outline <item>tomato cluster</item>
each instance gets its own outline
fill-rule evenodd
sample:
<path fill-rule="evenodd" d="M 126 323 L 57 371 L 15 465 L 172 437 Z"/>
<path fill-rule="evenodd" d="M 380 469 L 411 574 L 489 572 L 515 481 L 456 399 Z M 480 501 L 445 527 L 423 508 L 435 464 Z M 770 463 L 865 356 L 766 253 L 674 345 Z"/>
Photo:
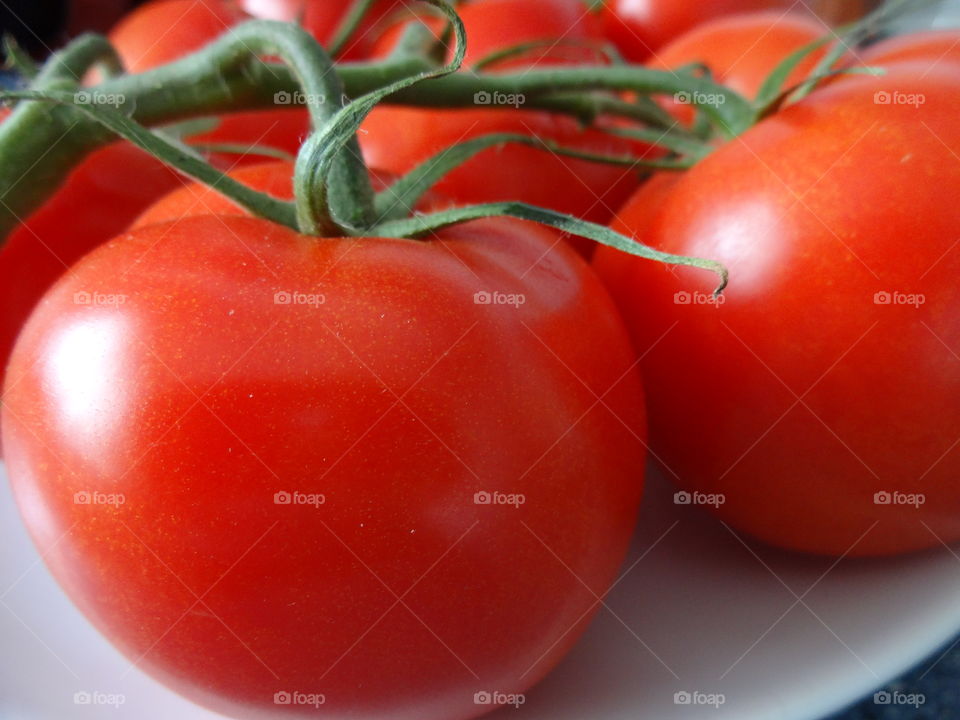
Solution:
<path fill-rule="evenodd" d="M 825 23 L 773 1 L 710 3 L 711 19 L 687 2 L 612 2 L 590 11 L 578 0 L 472 0 L 459 8 L 470 42 L 467 60 L 493 74 L 620 62 L 610 47 L 650 68 L 713 77 L 752 101 L 785 58 L 807 48 L 751 128 L 735 137 L 711 134 L 691 168 L 654 173 L 516 144 L 484 150 L 445 176 L 414 210 L 418 213 L 501 200 L 521 201 L 603 224 L 658 251 L 719 261 L 730 273 L 723 293 L 701 268 L 662 265 L 606 246 L 597 250 L 524 220 L 484 217 L 415 240 L 372 236 L 315 238 L 251 214 L 211 187 L 187 183 L 149 154 L 119 142 L 89 156 L 48 203 L 16 228 L 0 258 L 6 316 L 0 330 L 0 355 L 8 358 L 2 416 L 4 453 L 21 513 L 54 576 L 86 615 L 127 655 L 181 694 L 232 717 L 266 717 L 279 710 L 304 716 L 456 719 L 493 709 L 477 697 L 520 697 L 573 645 L 615 577 L 633 530 L 648 452 L 684 490 L 717 498 L 712 510 L 734 529 L 782 548 L 835 556 L 895 554 L 960 539 L 960 325 L 955 321 L 960 137 L 960 42 L 955 31 L 905 36 L 847 52 L 808 96 L 796 91 L 826 57 Z M 377 191 L 449 146 L 494 132 L 527 135 L 590 154 L 664 160 L 670 152 L 622 133 L 624 119 L 602 116 L 589 124 L 513 100 L 513 106 L 434 108 L 379 105 L 358 134 Z M 181 57 L 251 16 L 301 22 L 322 44 L 332 42 L 348 4 L 287 0 L 153 0 L 126 18 L 110 35 L 127 68 L 137 73 Z M 305 108 L 280 107 L 228 115 L 185 139 L 243 185 L 283 200 L 294 199 L 293 162 L 264 162 L 258 145 L 295 153 L 310 129 Z M 404 3 L 379 0 L 341 51 L 347 61 L 384 58 L 411 22 L 423 22 L 441 41 L 446 26 L 432 18 L 412 19 Z M 670 121 L 694 138 L 701 117 L 683 97 L 658 98 Z"/>

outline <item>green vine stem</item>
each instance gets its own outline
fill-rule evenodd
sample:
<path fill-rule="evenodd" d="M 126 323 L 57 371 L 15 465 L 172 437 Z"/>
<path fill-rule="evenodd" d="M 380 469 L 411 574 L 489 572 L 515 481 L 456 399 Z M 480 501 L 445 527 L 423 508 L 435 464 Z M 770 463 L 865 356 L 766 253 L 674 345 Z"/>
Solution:
<path fill-rule="evenodd" d="M 629 91 L 672 95 L 680 92 L 715 104 L 703 106 L 725 134 L 738 134 L 753 124 L 754 110 L 744 98 L 705 79 L 629 66 L 577 66 L 503 74 L 454 74 L 398 89 L 390 95 L 389 102 L 425 107 L 475 107 L 478 93 L 523 94 L 525 108 L 565 112 L 587 119 L 618 109 L 610 97 L 595 91 Z M 134 121 L 148 126 L 226 112 L 275 107 L 277 93 L 296 93 L 300 87 L 296 74 L 278 63 L 265 63 L 231 39 L 240 36 L 249 40 L 255 33 L 239 25 L 233 32 L 197 52 L 173 63 L 140 74 L 111 77 L 88 91 L 103 97 L 124 99 L 123 108 Z M 4 236 L 48 198 L 85 155 L 112 140 L 112 134 L 73 107 L 23 103 L 0 127 L 0 152 L 5 160 L 0 165 L 0 238 Z M 383 62 L 339 65 L 337 71 L 347 97 L 358 97 L 408 78 L 438 71 L 437 65 L 426 56 L 395 54 Z M 89 49 L 78 47 L 78 39 L 60 54 L 87 61 Z"/>
<path fill-rule="evenodd" d="M 510 144 L 520 144 L 569 157 L 642 170 L 680 170 L 690 168 L 696 159 L 676 158 L 659 158 L 650 160 L 629 156 L 603 155 L 566 147 L 548 140 L 527 135 L 507 133 L 493 133 L 462 142 L 446 148 L 424 161 L 377 195 L 375 201 L 376 214 L 378 223 L 407 217 L 423 195 L 450 171 L 463 164 L 482 151 Z M 707 148 L 698 148 L 706 154 Z"/>
<path fill-rule="evenodd" d="M 501 202 L 470 206 L 381 223 L 373 229 L 378 236 L 414 238 L 430 235 L 441 229 L 477 219 L 499 216 L 512 217 L 550 226 L 563 232 L 587 238 L 629 254 L 668 264 L 690 266 L 716 273 L 721 280 L 713 293 L 717 296 L 727 286 L 729 278 L 727 269 L 720 263 L 706 259 L 676 255 L 660 251 L 624 236 L 606 227 L 546 209 L 517 202 Z"/>

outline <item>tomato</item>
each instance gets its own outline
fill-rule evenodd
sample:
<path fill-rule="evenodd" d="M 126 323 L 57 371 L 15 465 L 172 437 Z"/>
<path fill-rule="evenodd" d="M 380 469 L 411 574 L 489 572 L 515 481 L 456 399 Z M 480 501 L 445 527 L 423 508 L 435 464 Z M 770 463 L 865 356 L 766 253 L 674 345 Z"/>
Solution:
<path fill-rule="evenodd" d="M 198 2 L 191 0 L 151 0 L 128 14 L 110 31 L 109 38 L 119 53 L 126 69 L 131 72 L 140 72 L 171 62 L 210 43 L 234 25 L 250 18 L 232 3 L 221 0 Z"/>
<path fill-rule="evenodd" d="M 546 138 L 565 146 L 605 155 L 652 156 L 653 151 L 647 146 L 617 138 L 597 129 L 582 129 L 575 119 L 545 112 L 497 108 L 492 105 L 509 100 L 492 96 L 477 98 L 482 107 L 462 109 L 428 109 L 382 106 L 375 109 L 363 124 L 359 138 L 367 164 L 401 175 L 452 144 L 487 134 L 503 132 L 525 134 Z M 543 150 L 517 145 L 486 150 L 447 175 L 436 187 L 437 192 L 462 204 L 509 200 L 518 200 L 576 215 L 595 222 L 606 222 L 640 183 L 636 171 L 624 167 L 562 157 Z M 474 58 L 494 50 L 545 36 L 570 37 L 569 1 L 565 0 L 486 0 L 460 8 Z M 592 250 L 591 244 L 578 244 L 584 254 Z M 513 98 L 514 103 L 521 107 L 525 98 Z"/>
<path fill-rule="evenodd" d="M 291 22 L 299 22 L 326 46 L 344 19 L 351 2 L 332 2 L 324 0 L 242 0 L 241 5 L 246 12 L 256 17 Z M 367 13 L 357 30 L 345 46 L 340 58 L 348 61 L 367 57 L 379 33 L 378 29 L 392 14 L 402 10 L 427 6 L 414 0 L 377 0 Z"/>
<path fill-rule="evenodd" d="M 233 4 L 222 0 L 199 2 L 192 0 L 153 0 L 129 13 L 108 35 L 129 72 L 141 72 L 172 61 L 200 48 L 216 39 L 232 26 L 250 18 Z M 190 137 L 192 143 L 226 143 L 244 146 L 259 145 L 273 147 L 295 154 L 309 129 L 309 118 L 304 108 L 285 108 L 274 110 L 252 111 L 220 116 L 217 129 Z M 242 164 L 260 160 L 255 156 L 235 159 Z M 166 28 L 158 36 L 157 27 Z"/>
<path fill-rule="evenodd" d="M 457 11 L 469 32 L 464 64 L 468 67 L 500 50 L 530 43 L 543 43 L 542 47 L 532 47 L 517 60 L 504 60 L 488 67 L 488 71 L 501 70 L 523 66 L 577 62 L 598 62 L 602 60 L 603 25 L 599 16 L 587 11 L 582 0 L 475 0 L 469 4 L 458 6 Z M 373 57 L 382 58 L 391 52 L 410 21 L 402 19 L 388 27 L 378 38 L 371 52 Z M 418 21 L 430 28 L 438 39 L 446 26 L 445 22 L 434 15 L 420 17 Z M 424 4 L 412 3 L 410 8 L 419 9 L 429 7 Z M 452 47 L 447 57 L 452 59 Z"/>
<path fill-rule="evenodd" d="M 250 215 L 247 211 L 210 186 L 199 183 L 189 183 L 169 193 L 157 200 L 129 225 L 130 228 L 138 228 L 146 225 L 200 215 Z M 277 161 L 239 168 L 230 172 L 230 177 L 246 186 L 279 199 L 293 200 L 293 180 L 294 164 L 289 162 Z M 450 200 L 428 191 L 416 205 L 416 210 L 426 212 L 447 209 L 451 206 Z M 370 172 L 373 189 L 380 192 L 394 182 L 397 178 L 371 168 Z"/>
<path fill-rule="evenodd" d="M 626 330 L 598 279 L 551 231 L 515 221 L 483 221 L 441 232 L 434 241 L 309 238 L 256 218 L 206 215 L 142 227 L 99 247 L 49 292 L 22 335 L 10 366 L 2 419 L 10 480 L 26 523 L 54 575 L 80 609 L 132 661 L 189 698 L 229 717 L 263 718 L 281 711 L 296 717 L 470 718 L 490 708 L 480 693 L 521 693 L 552 667 L 580 634 L 619 569 L 636 518 L 644 459 L 643 394 Z"/>
<path fill-rule="evenodd" d="M 928 67 L 935 67 L 946 62 L 960 62 L 960 33 L 956 30 L 933 30 L 891 37 L 859 52 L 858 57 L 860 64 L 885 66 L 891 63 L 909 61 L 926 62 Z"/>
<path fill-rule="evenodd" d="M 775 8 L 790 8 L 795 4 L 789 0 L 713 0 L 709 3 L 695 2 L 688 0 L 608 0 L 604 12 L 607 37 L 616 44 L 621 53 L 628 59 L 637 62 L 646 60 L 669 41 L 702 22 L 730 14 Z"/>
<path fill-rule="evenodd" d="M 144 211 L 130 226 L 132 228 L 199 215 L 248 215 L 248 212 L 206 184 L 190 183 L 160 198 Z M 230 177 L 247 186 L 276 198 L 286 200 L 293 200 L 293 164 L 288 162 L 270 162 L 237 169 L 229 173 Z"/>
<path fill-rule="evenodd" d="M 49 287 L 77 260 L 94 247 L 124 230 L 131 221 L 160 196 L 184 183 L 182 177 L 159 161 L 127 143 L 116 143 L 95 152 L 76 168 L 56 194 L 11 233 L 0 251 L 0 304 L 4 308 L 0 318 L 0 378 L 5 368 L 17 336 L 31 311 Z"/>
<path fill-rule="evenodd" d="M 960 539 L 960 392 L 959 256 L 952 247 L 960 233 L 960 164 L 951 160 L 949 148 L 960 148 L 960 90 L 954 70 L 945 63 L 922 74 L 908 64 L 892 68 L 885 78 L 854 76 L 832 84 L 754 127 L 683 175 L 661 178 L 637 192 L 613 226 L 659 249 L 718 260 L 730 268 L 730 288 L 715 302 L 710 297 L 712 278 L 700 271 L 668 269 L 601 250 L 595 261 L 630 324 L 647 383 L 653 451 L 683 490 L 725 497 L 715 512 L 734 528 L 777 546 L 833 555 L 880 555 L 924 548 Z"/>
<path fill-rule="evenodd" d="M 701 63 L 710 68 L 713 79 L 750 98 L 754 98 L 766 79 L 779 63 L 792 53 L 817 40 L 829 32 L 828 27 L 807 15 L 768 11 L 726 16 L 703 23 L 664 46 L 647 64 L 654 69 L 672 69 L 693 63 Z M 826 52 L 825 48 L 810 54 L 788 78 L 785 87 L 791 87 L 806 79 Z"/>

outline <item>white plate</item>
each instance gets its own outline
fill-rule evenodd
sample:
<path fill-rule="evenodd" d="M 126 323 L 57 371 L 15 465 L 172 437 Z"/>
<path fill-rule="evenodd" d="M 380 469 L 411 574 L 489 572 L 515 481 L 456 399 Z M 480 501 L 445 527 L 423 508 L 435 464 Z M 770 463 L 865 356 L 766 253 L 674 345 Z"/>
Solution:
<path fill-rule="evenodd" d="M 639 532 L 624 569 L 626 573 L 575 650 L 545 681 L 528 693 L 520 710 L 506 709 L 494 716 L 519 720 L 666 720 L 706 717 L 718 720 L 812 720 L 843 707 L 906 670 L 960 631 L 960 559 L 947 549 L 885 561 L 829 560 L 796 556 L 742 543 L 731 531 L 694 507 L 673 505 L 671 489 L 660 479 L 651 478 Z M 93 629 L 59 590 L 37 555 L 17 515 L 5 476 L 0 475 L 0 714 L 4 720 L 55 720 L 102 717 L 143 720 L 200 720 L 218 717 L 175 695 L 134 668 Z M 125 697 L 120 708 L 74 704 L 75 692 L 110 693 Z M 723 694 L 720 707 L 674 703 L 677 692 Z"/>

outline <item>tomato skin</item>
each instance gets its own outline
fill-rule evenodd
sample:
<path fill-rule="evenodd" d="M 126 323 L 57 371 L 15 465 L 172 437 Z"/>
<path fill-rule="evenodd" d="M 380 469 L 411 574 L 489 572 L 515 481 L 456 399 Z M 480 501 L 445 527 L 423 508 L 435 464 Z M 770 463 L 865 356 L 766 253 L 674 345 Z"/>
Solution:
<path fill-rule="evenodd" d="M 434 186 L 437 192 L 465 204 L 509 200 L 518 200 L 572 214 L 596 222 L 606 222 L 639 184 L 636 170 L 557 156 L 547 151 L 514 144 L 484 151 L 448 174 Z M 548 138 L 562 145 L 600 154 L 643 156 L 637 144 L 619 139 L 599 130 L 582 130 L 574 119 L 537 111 L 466 109 L 423 110 L 416 108 L 386 107 L 376 108 L 363 124 L 358 138 L 367 164 L 400 174 L 418 165 L 452 144 L 491 133 L 508 132 Z M 396 127 L 404 127 L 404 134 L 397 136 Z"/>
<path fill-rule="evenodd" d="M 144 227 L 116 239 L 89 255 L 49 293 L 21 336 L 11 366 L 2 420 L 10 477 L 23 516 L 54 575 L 85 614 L 130 658 L 187 697 L 232 717 L 273 718 L 275 692 L 324 693 L 325 705 L 284 707 L 294 716 L 453 719 L 477 715 L 477 691 L 520 692 L 541 677 L 573 643 L 622 560 L 636 519 L 644 457 L 643 396 L 627 334 L 598 278 L 550 232 L 513 221 L 482 221 L 443 233 L 441 242 L 307 238 L 255 218 L 202 216 Z M 474 293 L 495 290 L 526 295 L 519 307 L 475 304 Z M 520 506 L 474 504 L 474 493 L 493 490 L 527 496 Z M 324 493 L 321 506 L 274 504 L 275 492 Z M 322 305 L 275 304 L 275 292 L 324 293 Z M 75 492 L 124 493 L 123 504 L 75 503 Z M 74 303 L 75 292 L 106 293 L 126 298 L 120 305 Z"/>
<path fill-rule="evenodd" d="M 701 271 L 669 270 L 600 249 L 595 261 L 631 327 L 647 383 L 652 449 L 683 489 L 727 496 L 716 512 L 734 528 L 780 547 L 833 555 L 881 555 L 925 548 L 960 538 L 960 455 L 952 444 L 960 430 L 960 364 L 953 353 L 960 345 L 956 282 L 960 259 L 948 251 L 960 232 L 960 209 L 953 200 L 960 191 L 960 164 L 944 161 L 945 146 L 960 147 L 960 128 L 955 121 L 960 92 L 951 68 L 933 69 L 924 76 L 905 64 L 882 78 L 856 77 L 837 82 L 753 128 L 684 175 L 647 185 L 628 203 L 612 226 L 662 250 L 716 259 L 730 268 L 731 280 L 721 306 L 706 302 L 715 278 Z M 924 494 L 923 505 L 875 504 L 875 493 Z M 879 104 L 876 95 L 893 91 L 925 96 L 924 105 Z M 895 293 L 924 296 L 924 302 L 882 304 Z"/>
<path fill-rule="evenodd" d="M 116 143 L 96 151 L 78 166 L 52 198 L 12 232 L 0 250 L 0 304 L 4 308 L 0 320 L 0 378 L 4 372 L 17 336 L 32 310 L 48 289 L 76 261 L 94 247 L 124 230 L 131 221 L 160 196 L 184 184 L 182 176 L 138 149 L 126 143 Z"/>
<path fill-rule="evenodd" d="M 549 43 L 540 48 L 532 48 L 515 61 L 500 61 L 487 67 L 488 72 L 502 71 L 524 66 L 562 64 L 574 62 L 600 62 L 604 59 L 598 48 L 603 41 L 603 23 L 599 15 L 587 12 L 583 0 L 476 0 L 456 8 L 467 30 L 468 38 L 464 65 L 468 67 L 500 50 L 528 43 Z M 385 58 L 394 48 L 409 20 L 402 19 L 386 28 L 377 38 L 371 53 L 372 57 Z M 417 20 L 431 29 L 438 39 L 446 24 L 434 15 L 427 15 Z M 452 59 L 454 49 L 452 45 L 447 58 Z"/>
<path fill-rule="evenodd" d="M 130 72 L 141 72 L 173 61 L 210 43 L 234 25 L 250 18 L 232 3 L 219 0 L 196 2 L 189 0 L 152 0 L 128 13 L 110 32 L 109 37 L 120 55 L 126 69 Z"/>
<path fill-rule="evenodd" d="M 491 106 L 466 109 L 426 109 L 382 106 L 375 109 L 363 124 L 358 138 L 367 164 L 400 175 L 453 144 L 491 133 L 506 132 L 543 137 L 569 147 L 600 154 L 654 158 L 658 150 L 593 129 L 582 129 L 574 119 L 539 111 L 499 110 Z M 640 183 L 637 172 L 626 168 L 557 156 L 547 151 L 512 144 L 484 151 L 447 175 L 436 187 L 437 192 L 461 204 L 517 200 L 554 209 L 600 223 L 606 222 Z M 463 7 L 460 13 L 470 39 L 468 51 L 477 59 L 495 50 L 548 36 L 587 39 L 598 37 L 585 21 L 569 26 L 573 5 L 569 0 L 484 0 Z M 592 252 L 592 244 L 573 239 L 574 244 L 585 256 Z M 576 18 L 589 18 L 581 7 L 576 9 Z M 511 17 L 508 30 L 503 18 Z"/>
<path fill-rule="evenodd" d="M 246 12 L 255 17 L 289 22 L 298 21 L 326 47 L 344 19 L 351 3 L 310 0 L 242 0 L 241 5 Z M 357 30 L 344 48 L 339 58 L 346 60 L 358 60 L 368 56 L 379 34 L 378 28 L 390 14 L 403 9 L 421 6 L 416 2 L 412 3 L 401 0 L 378 0 L 368 12 Z"/>
<path fill-rule="evenodd" d="M 110 33 L 109 37 L 129 72 L 142 72 L 177 59 L 210 43 L 226 32 L 233 26 L 251 18 L 233 3 L 220 0 L 200 2 L 193 0 L 152 0 L 130 12 Z M 214 130 L 190 137 L 192 143 L 222 143 L 269 146 L 295 154 L 309 131 L 309 119 L 306 110 L 300 107 L 234 113 L 219 117 L 219 124 Z M 253 155 L 235 157 L 227 164 L 259 162 L 263 158 Z M 168 29 L 157 37 L 157 27 Z"/>
<path fill-rule="evenodd" d="M 786 0 L 712 0 L 708 3 L 694 3 L 689 0 L 608 0 L 605 6 L 604 17 L 607 36 L 627 59 L 637 62 L 645 61 L 669 41 L 705 21 L 731 14 L 776 8 L 789 8 L 795 4 Z"/>
<path fill-rule="evenodd" d="M 703 63 L 709 67 L 716 82 L 726 85 L 749 98 L 754 98 L 766 79 L 779 63 L 793 52 L 819 39 L 829 32 L 829 27 L 808 15 L 775 11 L 767 11 L 731 15 L 704 22 L 661 48 L 648 63 L 651 68 L 666 70 L 697 62 Z M 826 52 L 825 48 L 813 52 L 802 61 L 788 78 L 785 87 L 791 87 L 806 79 Z"/>
<path fill-rule="evenodd" d="M 235 215 L 248 216 L 248 212 L 211 187 L 200 183 L 188 183 L 158 199 L 130 224 L 131 230 L 148 225 L 200 215 Z M 294 163 L 279 161 L 243 167 L 229 173 L 230 177 L 246 186 L 281 200 L 293 200 L 293 177 Z"/>
<path fill-rule="evenodd" d="M 859 64 L 885 66 L 891 63 L 908 62 L 926 62 L 927 67 L 934 67 L 946 62 L 955 63 L 960 61 L 960 33 L 954 30 L 933 30 L 906 34 L 889 38 L 875 44 L 858 53 Z"/>

